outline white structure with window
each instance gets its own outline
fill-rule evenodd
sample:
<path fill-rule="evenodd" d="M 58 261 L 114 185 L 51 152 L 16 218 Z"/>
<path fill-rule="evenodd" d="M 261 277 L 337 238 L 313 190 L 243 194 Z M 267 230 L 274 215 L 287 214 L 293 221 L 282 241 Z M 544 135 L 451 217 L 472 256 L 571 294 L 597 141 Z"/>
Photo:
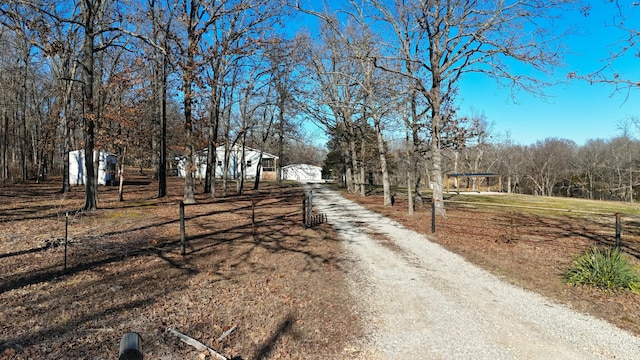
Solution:
<path fill-rule="evenodd" d="M 97 177 L 97 184 L 102 185 L 109 185 L 115 181 L 116 175 L 116 165 L 117 159 L 116 155 L 102 151 L 94 150 L 93 162 L 98 162 Z M 84 155 L 84 150 L 69 151 L 69 185 L 82 185 L 86 183 L 86 171 Z"/>
<path fill-rule="evenodd" d="M 282 180 L 291 180 L 303 182 L 317 182 L 322 181 L 322 167 L 306 164 L 293 164 L 286 166 L 282 167 Z"/>
<path fill-rule="evenodd" d="M 236 145 L 229 149 L 228 154 L 227 176 L 231 179 L 236 179 L 240 177 L 242 172 L 241 162 L 242 160 L 242 153 L 244 150 L 244 158 L 246 165 L 246 171 L 245 178 L 255 178 L 260 168 L 260 180 L 276 180 L 276 170 L 278 157 L 271 154 L 247 147 L 242 148 Z M 193 176 L 198 179 L 204 179 L 206 174 L 207 149 L 195 155 L 196 169 Z M 224 172 L 225 146 L 220 146 L 216 148 L 216 169 L 215 173 L 216 177 L 221 178 Z M 185 159 L 180 159 L 178 163 L 178 176 L 185 177 Z M 259 169 L 260 157 L 262 153 L 262 162 Z"/>

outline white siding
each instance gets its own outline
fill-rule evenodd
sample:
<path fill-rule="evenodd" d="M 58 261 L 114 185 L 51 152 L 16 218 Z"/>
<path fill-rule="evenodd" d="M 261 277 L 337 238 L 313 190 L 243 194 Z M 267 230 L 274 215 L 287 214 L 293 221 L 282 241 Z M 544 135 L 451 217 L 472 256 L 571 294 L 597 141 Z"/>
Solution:
<path fill-rule="evenodd" d="M 229 158 L 227 172 L 228 178 L 235 179 L 239 177 L 241 172 L 242 148 L 236 146 L 229 150 Z M 260 151 L 246 147 L 245 150 L 245 160 L 247 163 L 245 178 L 255 178 L 258 170 L 258 165 L 260 157 Z M 207 158 L 206 151 L 195 156 L 196 170 L 194 174 L 195 178 L 200 179 L 204 179 L 206 175 L 206 162 Z M 224 146 L 220 146 L 216 150 L 217 155 L 215 160 L 217 161 L 215 174 L 218 178 L 222 177 L 224 170 L 224 164 L 225 150 Z M 178 176 L 185 177 L 185 160 L 181 159 L 178 163 Z M 265 152 L 262 159 L 269 158 L 277 159 L 278 157 Z"/>
<path fill-rule="evenodd" d="M 284 180 L 307 181 L 322 181 L 322 167 L 306 164 L 295 164 L 293 165 L 289 165 L 282 168 L 282 177 Z"/>
<path fill-rule="evenodd" d="M 105 185 L 115 180 L 115 168 L 117 159 L 116 155 L 96 150 L 94 153 L 94 162 L 99 156 L 98 173 L 98 185 Z M 69 151 L 69 181 L 70 185 L 83 185 L 86 181 L 86 170 L 84 162 L 84 150 Z"/>

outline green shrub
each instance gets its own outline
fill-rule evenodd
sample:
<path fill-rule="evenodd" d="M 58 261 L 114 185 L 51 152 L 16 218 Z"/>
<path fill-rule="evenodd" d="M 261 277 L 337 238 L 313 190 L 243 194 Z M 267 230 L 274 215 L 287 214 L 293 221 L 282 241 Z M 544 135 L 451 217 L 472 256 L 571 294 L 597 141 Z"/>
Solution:
<path fill-rule="evenodd" d="M 565 279 L 568 283 L 576 285 L 580 284 L 596 287 L 606 291 L 614 291 L 622 289 L 627 289 L 636 293 L 640 293 L 640 276 L 634 267 L 632 266 L 624 252 L 618 248 L 601 251 L 597 247 L 593 247 L 575 259 L 573 265 L 565 275 Z"/>

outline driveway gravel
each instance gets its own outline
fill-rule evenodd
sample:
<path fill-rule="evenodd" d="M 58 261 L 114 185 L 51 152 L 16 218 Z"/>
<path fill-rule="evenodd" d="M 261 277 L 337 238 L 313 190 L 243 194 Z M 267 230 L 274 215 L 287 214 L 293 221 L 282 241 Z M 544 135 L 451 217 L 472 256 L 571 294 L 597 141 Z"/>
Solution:
<path fill-rule="evenodd" d="M 327 215 L 329 223 L 337 230 L 343 240 L 347 255 L 354 265 L 350 267 L 349 282 L 357 302 L 353 308 L 364 320 L 368 335 L 361 342 L 345 349 L 345 354 L 352 358 L 397 359 L 640 359 L 640 338 L 599 319 L 576 312 L 568 307 L 551 301 L 537 294 L 506 283 L 488 272 L 468 263 L 461 257 L 428 240 L 426 236 L 407 229 L 397 222 L 367 210 L 361 206 L 320 185 L 313 185 L 313 210 Z"/>

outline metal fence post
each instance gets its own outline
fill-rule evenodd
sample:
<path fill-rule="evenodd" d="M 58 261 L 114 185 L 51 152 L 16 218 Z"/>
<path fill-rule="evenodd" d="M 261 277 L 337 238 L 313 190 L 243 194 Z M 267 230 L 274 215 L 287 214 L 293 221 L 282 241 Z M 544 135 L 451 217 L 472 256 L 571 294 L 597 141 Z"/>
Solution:
<path fill-rule="evenodd" d="M 65 231 L 64 250 L 64 269 L 66 272 L 67 268 L 67 253 L 68 235 L 68 231 L 69 215 L 69 211 L 66 211 L 65 220 Z"/>
<path fill-rule="evenodd" d="M 141 336 L 137 333 L 132 332 L 124 335 L 121 339 L 119 349 L 119 360 L 143 360 L 142 344 L 142 340 Z"/>
<path fill-rule="evenodd" d="M 615 228 L 616 233 L 615 234 L 615 240 L 616 246 L 618 249 L 621 245 L 621 215 L 619 212 L 615 214 L 616 223 Z"/>
<path fill-rule="evenodd" d="M 180 205 L 180 231 L 181 251 L 181 255 L 185 255 L 186 254 L 185 225 L 185 219 L 184 210 L 185 204 L 181 200 Z"/>

